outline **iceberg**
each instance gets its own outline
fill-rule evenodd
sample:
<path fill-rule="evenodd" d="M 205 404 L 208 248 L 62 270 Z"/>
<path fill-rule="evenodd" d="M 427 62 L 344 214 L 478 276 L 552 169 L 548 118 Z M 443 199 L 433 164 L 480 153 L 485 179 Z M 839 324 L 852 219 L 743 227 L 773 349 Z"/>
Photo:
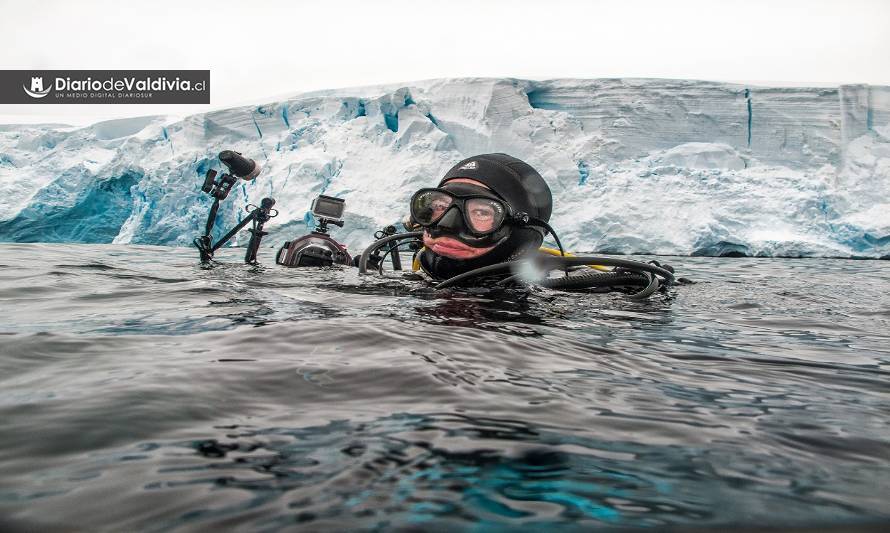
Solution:
<path fill-rule="evenodd" d="M 702 81 L 650 79 L 533 80 L 472 78 L 435 80 L 304 93 L 275 102 L 209 112 L 182 118 L 155 116 L 107 121 L 80 128 L 57 125 L 0 125 L 0 241 L 32 242 L 130 243 L 187 246 L 201 231 L 210 201 L 199 189 L 207 169 L 222 170 L 215 154 L 224 149 L 236 149 L 260 163 L 264 170 L 254 182 L 240 182 L 220 210 L 219 233 L 246 216 L 245 206 L 268 196 L 276 199 L 280 215 L 269 223 L 264 246 L 275 246 L 312 228 L 309 204 L 320 193 L 347 199 L 346 227 L 334 233 L 354 251 L 370 242 L 374 231 L 405 217 L 408 197 L 418 188 L 433 185 L 455 161 L 474 154 L 501 151 L 528 161 L 546 178 L 555 196 L 552 223 L 566 246 L 575 251 L 632 254 L 853 257 L 890 258 L 890 87 L 861 85 L 830 87 L 767 87 Z M 247 243 L 244 235 L 232 245 Z"/>

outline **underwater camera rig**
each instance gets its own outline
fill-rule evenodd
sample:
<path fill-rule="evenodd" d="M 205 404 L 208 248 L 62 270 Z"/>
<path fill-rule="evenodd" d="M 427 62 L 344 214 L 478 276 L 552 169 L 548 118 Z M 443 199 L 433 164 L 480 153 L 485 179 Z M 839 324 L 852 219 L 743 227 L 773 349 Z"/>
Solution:
<path fill-rule="evenodd" d="M 336 264 L 348 265 L 353 262 L 346 247 L 331 237 L 328 232 L 328 224 L 343 228 L 344 224 L 342 219 L 345 208 L 345 200 L 324 195 L 320 195 L 312 201 L 311 212 L 317 219 L 318 223 L 315 229 L 309 234 L 284 243 L 276 255 L 276 264 L 292 267 L 324 267 Z"/>
<path fill-rule="evenodd" d="M 198 248 L 201 262 L 206 264 L 213 259 L 214 252 L 228 242 L 231 238 L 248 224 L 252 222 L 252 227 L 248 230 L 251 234 L 245 257 L 245 263 L 255 264 L 258 250 L 263 236 L 268 234 L 263 228 L 264 224 L 277 215 L 278 211 L 272 208 L 276 201 L 271 198 L 263 198 L 258 206 L 250 204 L 244 208 L 250 213 L 215 243 L 212 242 L 212 231 L 215 224 L 220 202 L 226 199 L 232 188 L 239 178 L 248 181 L 254 180 L 260 171 L 260 166 L 250 159 L 242 156 L 239 152 L 224 149 L 217 158 L 228 168 L 228 173 L 224 172 L 220 175 L 213 168 L 207 171 L 201 190 L 214 198 L 206 224 L 204 234 L 194 239 L 194 244 Z"/>
<path fill-rule="evenodd" d="M 351 258 L 346 246 L 333 239 L 328 232 L 328 224 L 344 227 L 342 218 L 345 210 L 345 200 L 320 194 L 312 203 L 311 211 L 318 221 L 316 228 L 309 234 L 284 243 L 276 255 L 276 264 L 291 267 L 329 267 L 336 264 L 358 266 L 359 257 Z M 365 263 L 379 269 L 389 254 L 393 270 L 402 270 L 401 258 L 398 253 L 398 243 L 393 242 L 381 256 L 379 250 L 370 254 Z M 380 239 L 396 234 L 396 226 L 389 225 L 375 233 L 375 239 Z"/>

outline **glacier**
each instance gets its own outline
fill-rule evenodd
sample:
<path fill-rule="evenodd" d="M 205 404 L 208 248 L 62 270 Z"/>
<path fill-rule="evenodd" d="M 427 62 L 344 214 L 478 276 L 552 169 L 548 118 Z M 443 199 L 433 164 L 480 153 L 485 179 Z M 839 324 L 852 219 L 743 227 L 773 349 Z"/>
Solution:
<path fill-rule="evenodd" d="M 129 243 L 188 246 L 202 228 L 211 200 L 199 190 L 205 171 L 221 168 L 215 154 L 224 149 L 238 150 L 264 167 L 256 181 L 240 183 L 220 209 L 219 234 L 245 216 L 244 206 L 271 195 L 280 214 L 268 224 L 264 246 L 275 246 L 312 228 L 310 201 L 322 193 L 347 199 L 346 227 L 332 232 L 355 252 L 372 240 L 373 231 L 403 219 L 411 192 L 434 184 L 454 162 L 477 153 L 504 152 L 528 161 L 545 177 L 554 193 L 553 225 L 567 248 L 587 253 L 890 258 L 890 87 L 862 85 L 830 87 L 772 87 L 690 80 L 640 79 L 569 79 L 543 80 L 470 78 L 437 80 L 311 92 L 263 104 L 214 111 L 185 117 L 153 116 L 113 120 L 82 127 L 55 125 L 0 125 L 0 241 L 37 242 Z"/>

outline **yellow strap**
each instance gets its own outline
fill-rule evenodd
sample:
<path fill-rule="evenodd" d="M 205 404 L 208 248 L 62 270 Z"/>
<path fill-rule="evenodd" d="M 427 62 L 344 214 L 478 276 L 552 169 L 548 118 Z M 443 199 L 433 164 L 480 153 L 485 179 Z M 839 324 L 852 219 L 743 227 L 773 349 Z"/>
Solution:
<path fill-rule="evenodd" d="M 421 268 L 420 259 L 419 260 L 420 255 L 425 249 L 425 247 L 422 247 L 421 249 L 416 252 L 413 258 L 412 265 L 412 270 L 413 272 L 417 272 Z"/>
<path fill-rule="evenodd" d="M 539 252 L 555 256 L 560 256 L 560 250 L 543 246 L 539 248 Z M 608 267 L 600 265 L 591 264 L 586 266 L 601 271 L 608 272 L 612 270 Z M 568 252 L 564 252 L 566 257 L 572 257 L 575 255 Z"/>

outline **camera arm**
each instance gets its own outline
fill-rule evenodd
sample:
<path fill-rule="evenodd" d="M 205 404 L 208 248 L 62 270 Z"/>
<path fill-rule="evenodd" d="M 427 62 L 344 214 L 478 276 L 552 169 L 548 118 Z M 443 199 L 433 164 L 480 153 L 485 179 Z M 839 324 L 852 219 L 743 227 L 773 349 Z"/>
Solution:
<path fill-rule="evenodd" d="M 277 210 L 272 209 L 275 203 L 273 198 L 264 198 L 259 206 L 254 206 L 248 215 L 214 244 L 212 240 L 212 231 L 216 221 L 220 202 L 226 198 L 238 179 L 233 176 L 224 172 L 217 181 L 215 171 L 209 170 L 201 190 L 213 196 L 214 200 L 209 212 L 204 234 L 194 240 L 195 246 L 199 249 L 200 259 L 203 264 L 212 260 L 215 251 L 228 242 L 234 235 L 252 221 L 255 226 L 249 230 L 252 235 L 248 245 L 244 262 L 252 264 L 256 262 L 256 257 L 262 237 L 268 233 L 263 230 L 263 226 L 268 220 L 277 215 Z"/>
<path fill-rule="evenodd" d="M 215 225 L 220 202 L 226 199 L 239 178 L 248 181 L 254 180 L 260 172 L 260 167 L 251 159 L 244 157 L 241 153 L 230 150 L 223 150 L 218 157 L 228 170 L 220 175 L 213 169 L 207 170 L 201 190 L 214 198 L 205 227 L 204 234 L 194 239 L 194 244 L 199 250 L 201 263 L 206 263 L 213 259 L 213 254 L 247 224 L 253 222 L 253 227 L 248 231 L 252 234 L 247 249 L 244 262 L 254 265 L 262 236 L 269 234 L 263 230 L 264 224 L 279 213 L 272 208 L 276 201 L 271 198 L 264 198 L 259 206 L 248 205 L 246 209 L 251 213 L 214 244 L 212 240 L 212 231 Z"/>
<path fill-rule="evenodd" d="M 214 244 L 209 249 L 209 257 L 212 258 L 214 252 L 227 243 L 231 238 L 248 224 L 254 221 L 254 227 L 248 230 L 252 234 L 247 249 L 245 257 L 245 263 L 255 263 L 258 250 L 262 237 L 268 234 L 263 228 L 264 224 L 279 213 L 271 207 L 275 204 L 275 200 L 271 198 L 264 198 L 261 202 L 261 206 L 253 206 L 254 208 L 247 216 Z M 209 234 L 204 236 L 209 238 Z M 198 246 L 200 251 L 202 246 Z M 251 208 L 250 204 L 247 208 Z"/>

